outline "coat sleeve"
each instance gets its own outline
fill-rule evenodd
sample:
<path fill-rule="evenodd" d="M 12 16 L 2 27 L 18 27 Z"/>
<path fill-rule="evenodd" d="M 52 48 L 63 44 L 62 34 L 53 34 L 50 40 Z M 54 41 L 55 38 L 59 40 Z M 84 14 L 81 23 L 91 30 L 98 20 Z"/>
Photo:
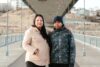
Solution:
<path fill-rule="evenodd" d="M 33 54 L 36 49 L 36 48 L 31 46 L 32 39 L 31 34 L 31 32 L 30 31 L 26 31 L 23 39 L 22 46 L 26 52 L 30 52 L 29 53 Z"/>
<path fill-rule="evenodd" d="M 70 61 L 69 64 L 70 66 L 68 67 L 73 67 L 75 62 L 76 50 L 74 37 L 72 33 L 68 36 L 70 36 L 69 39 L 69 53 L 70 51 L 69 56 L 70 57 L 69 60 Z"/>

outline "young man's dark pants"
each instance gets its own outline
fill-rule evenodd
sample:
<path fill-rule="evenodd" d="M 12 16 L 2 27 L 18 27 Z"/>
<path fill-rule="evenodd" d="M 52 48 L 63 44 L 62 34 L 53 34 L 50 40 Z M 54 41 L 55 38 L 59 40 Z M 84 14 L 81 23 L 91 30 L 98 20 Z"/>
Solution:
<path fill-rule="evenodd" d="M 72 64 L 69 66 L 69 64 L 59 64 L 53 63 L 49 65 L 49 67 L 74 67 L 74 64 Z"/>
<path fill-rule="evenodd" d="M 55 64 L 53 63 L 48 66 L 50 67 L 68 67 L 68 64 Z"/>

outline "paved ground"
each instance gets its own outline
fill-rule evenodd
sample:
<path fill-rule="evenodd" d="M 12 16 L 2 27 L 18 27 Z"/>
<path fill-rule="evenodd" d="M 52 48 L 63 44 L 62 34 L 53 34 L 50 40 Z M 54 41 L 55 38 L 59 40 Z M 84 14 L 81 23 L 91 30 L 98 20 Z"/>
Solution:
<path fill-rule="evenodd" d="M 19 57 L 21 58 L 19 58 L 12 64 L 7 67 L 26 67 L 24 60 L 25 54 L 24 54 Z M 76 62 L 75 67 L 79 67 L 79 66 Z M 48 66 L 47 65 L 47 67 L 48 67 Z"/>
<path fill-rule="evenodd" d="M 77 53 L 76 62 L 78 63 L 79 67 L 100 67 L 100 50 L 97 49 L 92 47 L 93 46 L 87 46 L 89 45 L 85 46 L 86 56 L 83 56 L 83 49 L 84 45 L 81 43 L 77 43 L 76 46 L 77 51 L 76 55 Z"/>
<path fill-rule="evenodd" d="M 16 59 L 20 57 L 24 52 L 24 51 L 21 46 L 21 42 L 18 42 L 14 43 L 8 46 L 8 53 L 9 51 L 8 56 L 6 56 L 7 46 L 3 47 L 0 48 L 0 67 L 7 67 L 11 64 L 16 61 Z"/>
<path fill-rule="evenodd" d="M 85 46 L 86 48 L 85 47 L 86 55 L 87 56 L 83 56 L 83 49 L 84 45 L 81 43 L 77 42 L 76 45 L 76 56 L 77 54 L 76 58 L 76 62 L 75 67 L 100 67 L 100 50 L 97 49 L 90 46 Z M 25 54 L 22 48 L 15 48 L 17 49 L 13 49 L 9 52 L 13 53 L 8 57 L 4 56 L 5 57 L 1 56 L 1 52 L 0 55 L 0 65 L 3 65 L 1 66 L 0 67 L 25 67 L 25 63 L 24 60 Z M 11 62 L 10 61 L 10 59 L 14 61 L 13 62 L 7 66 L 7 63 Z M 14 56 L 15 58 L 17 56 L 18 59 L 17 60 L 13 60 Z M 18 54 L 19 54 L 19 56 L 15 55 Z M 16 46 L 11 47 L 13 48 Z M 6 61 L 7 62 L 4 61 L 5 59 Z M 18 46 L 17 44 L 16 47 Z M 12 52 L 15 51 L 17 52 Z"/>
<path fill-rule="evenodd" d="M 8 66 L 9 67 L 26 67 L 24 58 L 25 56 L 25 54 L 22 54 L 15 62 Z"/>

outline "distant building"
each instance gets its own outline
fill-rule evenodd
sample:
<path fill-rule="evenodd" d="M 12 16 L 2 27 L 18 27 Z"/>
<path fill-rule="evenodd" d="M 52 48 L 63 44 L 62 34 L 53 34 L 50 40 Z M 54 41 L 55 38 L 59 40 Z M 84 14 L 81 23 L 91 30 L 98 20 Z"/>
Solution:
<path fill-rule="evenodd" d="M 89 16 L 96 16 L 97 12 L 93 10 L 90 10 Z"/>
<path fill-rule="evenodd" d="M 100 18 L 100 10 L 96 10 L 98 18 L 99 16 Z"/>
<path fill-rule="evenodd" d="M 89 16 L 89 10 L 84 9 L 86 10 L 83 9 L 85 8 L 80 8 L 82 9 L 78 9 L 76 13 L 77 15 L 82 16 Z"/>
<path fill-rule="evenodd" d="M 73 13 L 78 16 L 89 16 L 89 10 L 84 9 L 86 10 L 83 9 L 85 8 L 81 8 L 77 9 L 73 8 L 71 9 L 71 13 Z"/>
<path fill-rule="evenodd" d="M 28 8 L 23 2 L 22 0 L 10 0 L 10 2 L 14 10 L 18 9 L 16 8 L 22 8 L 20 7 L 24 8 Z"/>
<path fill-rule="evenodd" d="M 0 12 L 4 13 L 8 11 L 13 9 L 10 3 L 0 3 Z"/>
<path fill-rule="evenodd" d="M 74 6 L 71 10 L 71 14 L 72 13 L 76 14 L 78 10 L 77 8 L 76 10 Z"/>

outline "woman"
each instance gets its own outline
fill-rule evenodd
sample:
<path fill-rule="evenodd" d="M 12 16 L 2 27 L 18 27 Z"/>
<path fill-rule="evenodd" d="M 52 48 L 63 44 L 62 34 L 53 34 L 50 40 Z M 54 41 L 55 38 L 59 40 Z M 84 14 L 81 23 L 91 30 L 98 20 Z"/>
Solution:
<path fill-rule="evenodd" d="M 49 47 L 47 41 L 48 41 L 47 38 L 48 38 L 44 24 L 44 19 L 42 15 L 38 14 L 37 14 L 34 19 L 32 27 L 29 28 L 25 33 L 22 45 L 26 52 L 26 58 L 25 56 L 26 66 L 29 67 L 44 67 L 49 64 Z"/>

